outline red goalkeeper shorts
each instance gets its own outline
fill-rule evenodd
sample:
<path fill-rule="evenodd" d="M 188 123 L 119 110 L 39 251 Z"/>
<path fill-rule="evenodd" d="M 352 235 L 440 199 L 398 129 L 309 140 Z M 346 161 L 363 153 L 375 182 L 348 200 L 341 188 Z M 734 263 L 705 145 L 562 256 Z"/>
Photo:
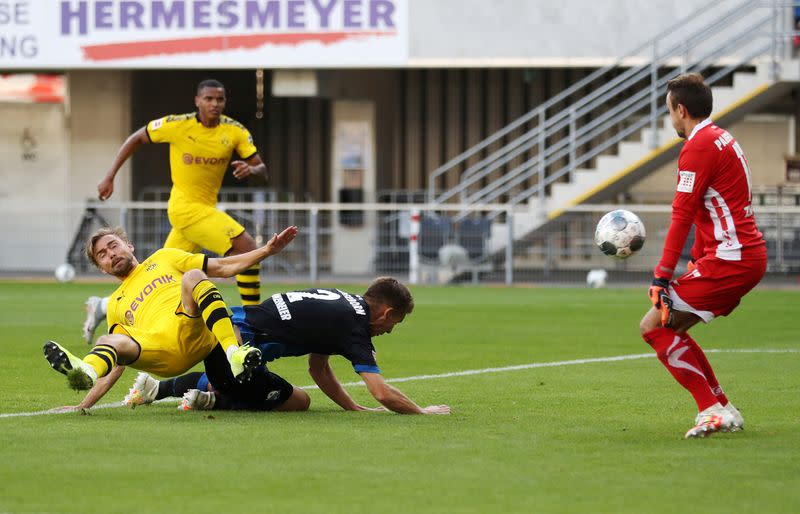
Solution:
<path fill-rule="evenodd" d="M 696 261 L 696 269 L 686 273 L 670 283 L 669 293 L 675 310 L 694 313 L 707 323 L 716 317 L 728 315 L 738 306 L 742 297 L 758 284 L 766 271 L 767 261 L 766 251 L 762 257 L 757 255 L 741 261 L 725 261 L 712 256 L 703 257 Z"/>

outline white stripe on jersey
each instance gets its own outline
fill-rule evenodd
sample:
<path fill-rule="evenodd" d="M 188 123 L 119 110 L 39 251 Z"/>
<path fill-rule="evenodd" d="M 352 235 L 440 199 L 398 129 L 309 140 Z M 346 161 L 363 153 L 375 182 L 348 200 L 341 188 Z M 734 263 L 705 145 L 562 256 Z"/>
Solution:
<path fill-rule="evenodd" d="M 741 261 L 741 250 L 742 246 L 738 239 L 735 224 L 729 208 L 723 197 L 715 190 L 709 186 L 704 196 L 705 206 L 709 213 L 714 226 L 715 239 L 719 242 L 715 253 L 717 258 L 729 261 Z M 727 229 L 723 229 L 721 220 L 718 213 L 718 208 L 722 213 Z"/>

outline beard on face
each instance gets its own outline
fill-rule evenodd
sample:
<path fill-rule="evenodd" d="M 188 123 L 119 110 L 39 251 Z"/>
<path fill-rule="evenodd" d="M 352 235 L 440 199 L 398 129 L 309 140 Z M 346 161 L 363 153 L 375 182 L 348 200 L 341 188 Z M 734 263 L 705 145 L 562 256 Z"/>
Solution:
<path fill-rule="evenodd" d="M 122 257 L 118 263 L 112 266 L 110 273 L 116 277 L 122 278 L 127 276 L 132 271 L 134 267 L 133 260 L 129 257 Z"/>

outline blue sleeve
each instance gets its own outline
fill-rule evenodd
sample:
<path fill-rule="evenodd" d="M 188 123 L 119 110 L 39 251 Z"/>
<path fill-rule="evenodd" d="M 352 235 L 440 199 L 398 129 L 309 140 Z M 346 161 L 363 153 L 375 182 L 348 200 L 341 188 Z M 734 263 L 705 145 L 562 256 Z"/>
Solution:
<path fill-rule="evenodd" d="M 368 336 L 356 335 L 349 339 L 346 350 L 342 352 L 342 355 L 349 360 L 352 364 L 356 373 L 366 372 L 375 373 L 381 373 L 375 358 L 375 349 Z"/>
<path fill-rule="evenodd" d="M 375 373 L 380 374 L 381 372 L 378 366 L 376 365 L 354 364 L 353 366 L 356 373 L 360 373 L 364 372 Z"/>
<path fill-rule="evenodd" d="M 251 327 L 246 321 L 244 308 L 240 306 L 235 306 L 230 308 L 232 314 L 231 319 L 232 323 L 239 329 L 241 337 L 243 343 L 247 343 L 252 341 L 254 337 L 254 333 Z"/>
<path fill-rule="evenodd" d="M 201 391 L 207 391 L 208 389 L 209 381 L 206 373 L 204 372 L 201 376 L 197 383 L 196 389 L 200 390 Z"/>

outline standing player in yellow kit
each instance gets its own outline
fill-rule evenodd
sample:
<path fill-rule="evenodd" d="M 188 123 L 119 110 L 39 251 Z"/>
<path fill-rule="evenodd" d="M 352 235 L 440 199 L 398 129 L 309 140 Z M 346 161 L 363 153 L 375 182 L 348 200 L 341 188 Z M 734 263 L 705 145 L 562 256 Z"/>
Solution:
<path fill-rule="evenodd" d="M 241 254 L 256 249 L 256 242 L 234 218 L 216 208 L 217 196 L 229 164 L 234 168 L 233 175 L 240 181 L 252 175 L 266 175 L 266 169 L 247 129 L 238 122 L 222 114 L 226 103 L 226 92 L 223 84 L 215 80 L 205 80 L 198 83 L 195 99 L 197 111 L 192 113 L 166 116 L 152 121 L 129 136 L 117 153 L 108 172 L 98 185 L 99 198 L 104 201 L 113 194 L 115 177 L 120 168 L 144 143 L 168 143 L 170 147 L 170 163 L 172 187 L 168 204 L 168 215 L 172 228 L 164 244 L 164 248 L 176 248 L 192 253 L 202 248 L 212 251 L 222 256 Z M 242 305 L 260 304 L 259 266 L 255 265 L 236 277 Z M 83 327 L 83 336 L 90 343 L 97 325 L 105 318 L 108 299 L 94 296 L 87 299 L 87 317 Z M 235 151 L 242 160 L 230 161 Z"/>

